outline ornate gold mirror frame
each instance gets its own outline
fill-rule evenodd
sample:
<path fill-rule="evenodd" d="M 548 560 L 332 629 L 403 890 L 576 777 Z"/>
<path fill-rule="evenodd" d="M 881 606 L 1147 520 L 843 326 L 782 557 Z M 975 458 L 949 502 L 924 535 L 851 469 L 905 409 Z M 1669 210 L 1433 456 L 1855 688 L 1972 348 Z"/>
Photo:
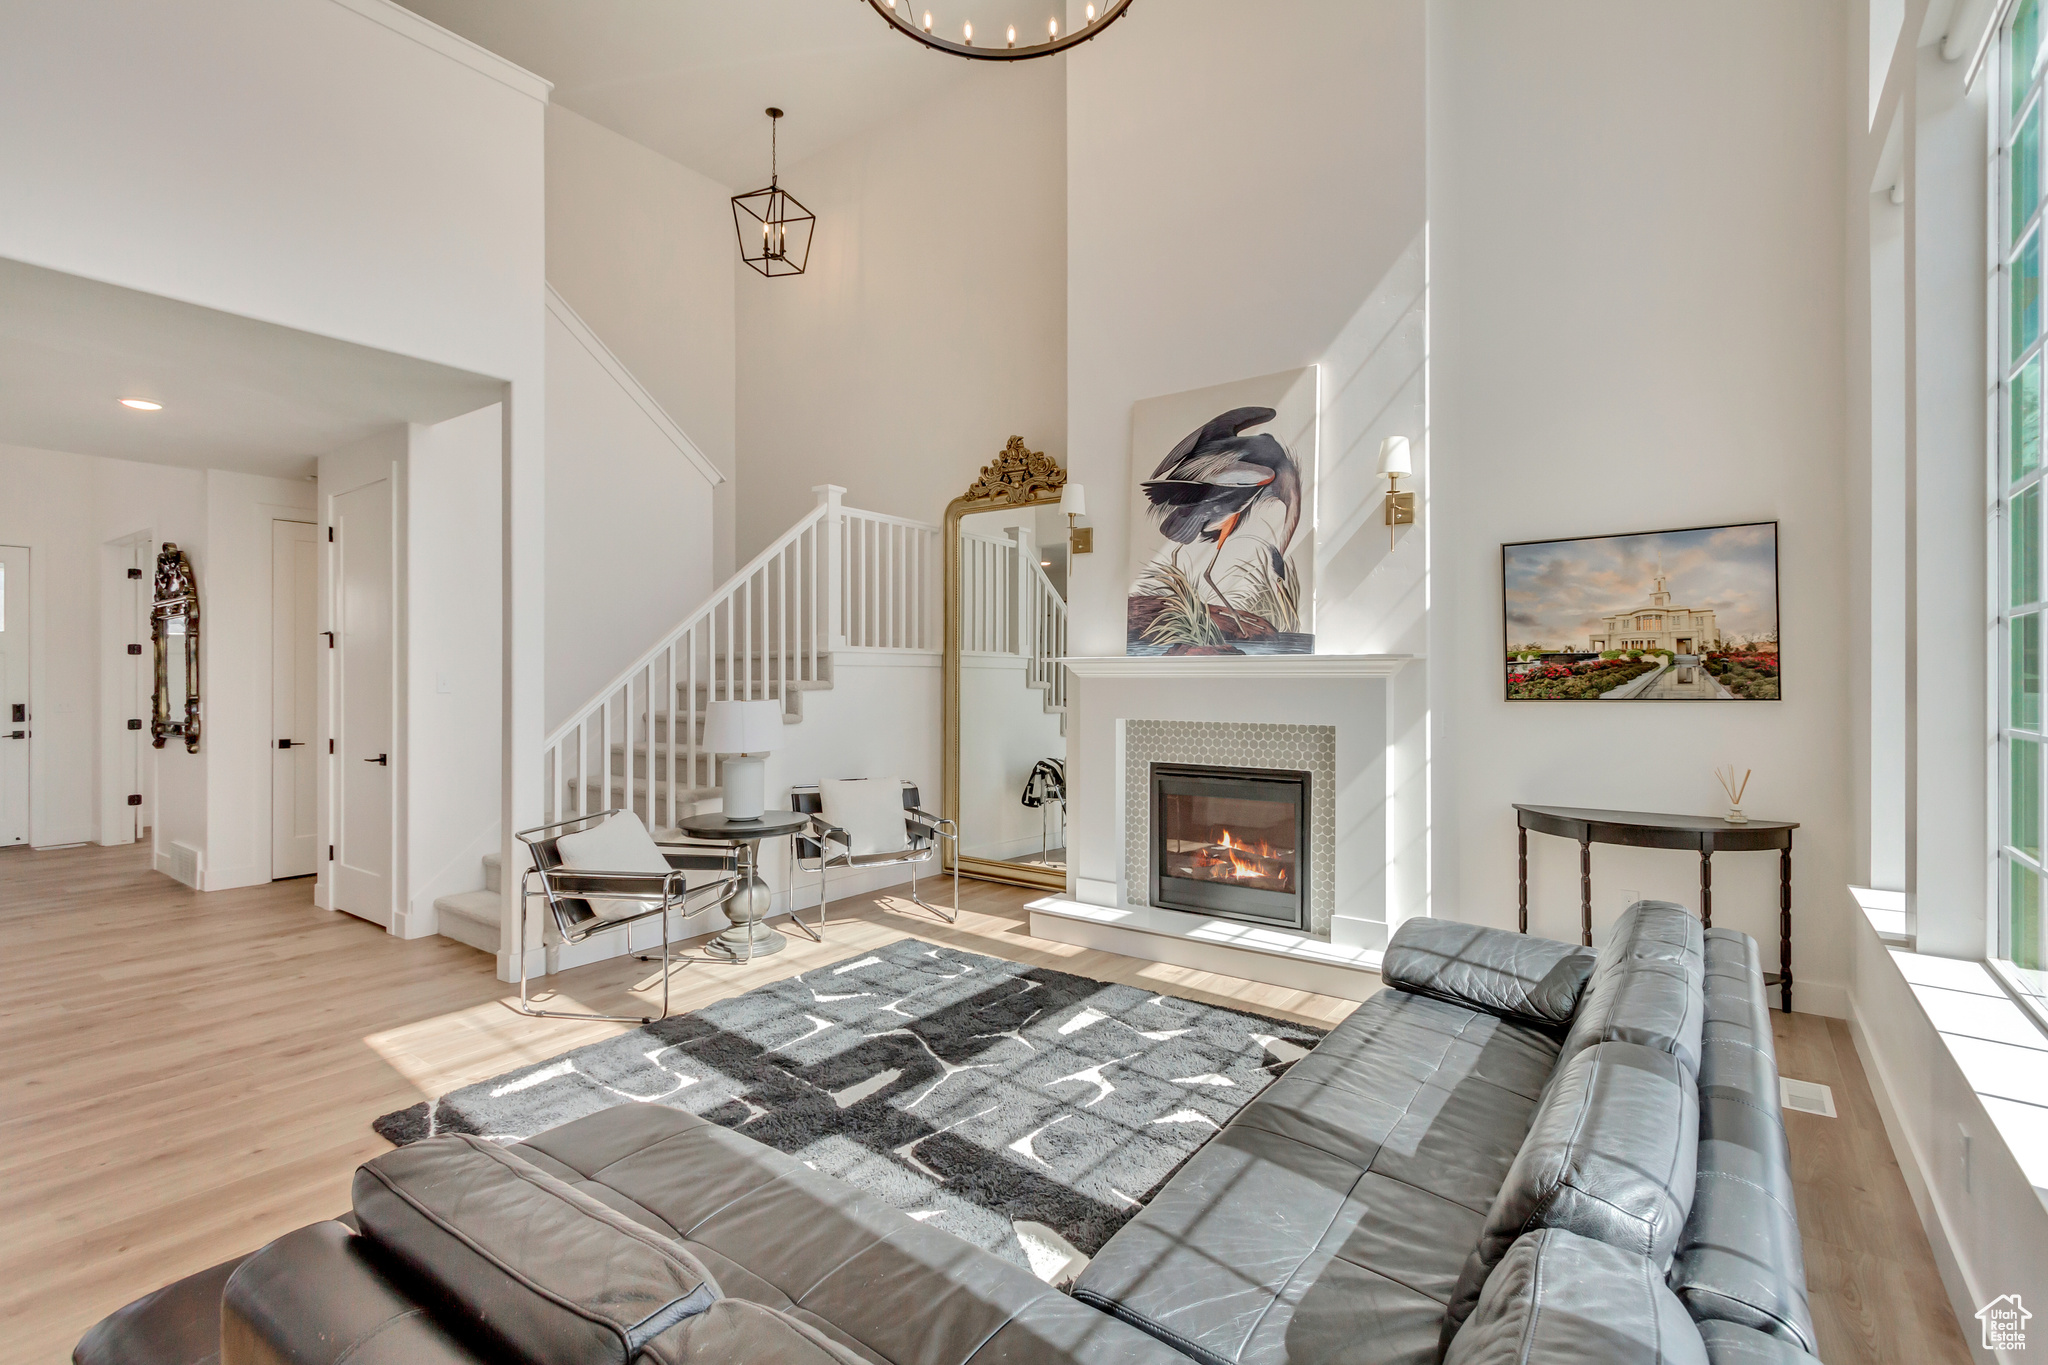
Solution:
<path fill-rule="evenodd" d="M 201 725 L 200 675 L 200 606 L 195 572 L 188 556 L 174 543 L 165 542 L 156 560 L 151 616 L 154 659 L 152 746 L 162 750 L 170 738 L 182 738 L 189 753 L 199 752 Z M 175 700 L 171 685 L 169 650 L 175 640 L 182 654 L 183 685 Z"/>
<path fill-rule="evenodd" d="M 957 824 L 960 813 L 961 640 L 960 635 L 960 522 L 964 516 L 992 510 L 1058 504 L 1068 475 L 1046 455 L 1027 449 L 1020 437 L 1012 436 L 999 456 L 984 468 L 965 493 L 948 504 L 944 520 L 944 608 L 942 710 L 943 744 L 941 814 Z M 1066 871 L 957 854 L 959 873 L 979 879 L 1048 890 L 1066 889 Z"/>

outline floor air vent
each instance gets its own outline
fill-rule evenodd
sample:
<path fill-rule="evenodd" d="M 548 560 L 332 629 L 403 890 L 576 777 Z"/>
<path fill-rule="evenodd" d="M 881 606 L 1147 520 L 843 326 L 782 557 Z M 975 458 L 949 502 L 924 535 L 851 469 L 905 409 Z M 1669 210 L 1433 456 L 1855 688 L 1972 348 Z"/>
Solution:
<path fill-rule="evenodd" d="M 1782 1106 L 1786 1109 L 1832 1118 L 1838 1117 L 1829 1086 L 1809 1081 L 1781 1078 L 1780 1082 Z"/>

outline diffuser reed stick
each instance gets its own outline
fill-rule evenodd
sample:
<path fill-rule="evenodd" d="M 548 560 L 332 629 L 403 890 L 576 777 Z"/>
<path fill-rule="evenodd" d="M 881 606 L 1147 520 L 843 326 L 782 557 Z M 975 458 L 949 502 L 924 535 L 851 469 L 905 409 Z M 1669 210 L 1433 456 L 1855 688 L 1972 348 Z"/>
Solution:
<path fill-rule="evenodd" d="M 1739 780 L 1731 763 L 1725 769 L 1715 768 L 1715 774 L 1729 799 L 1729 811 L 1723 818 L 1728 823 L 1747 823 L 1747 817 L 1741 807 L 1741 802 L 1753 770 L 1744 770 Z"/>

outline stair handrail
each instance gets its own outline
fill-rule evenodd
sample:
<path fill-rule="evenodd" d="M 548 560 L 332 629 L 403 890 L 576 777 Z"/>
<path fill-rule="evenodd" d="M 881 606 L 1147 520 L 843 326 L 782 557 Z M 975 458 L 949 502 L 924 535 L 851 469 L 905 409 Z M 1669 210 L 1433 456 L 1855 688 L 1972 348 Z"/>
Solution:
<path fill-rule="evenodd" d="M 938 527 L 843 506 L 843 487 L 817 487 L 818 504 L 711 593 L 700 605 L 549 734 L 543 747 L 548 818 L 587 813 L 593 778 L 610 803 L 615 773 L 613 747 L 621 739 L 625 805 L 641 814 L 651 828 L 676 822 L 680 794 L 715 785 L 715 757 L 701 751 L 696 726 L 696 697 L 779 697 L 788 715 L 794 688 L 823 685 L 831 652 L 848 648 L 845 617 L 902 621 L 876 649 L 922 649 L 930 632 L 921 609 L 912 615 L 901 608 L 928 603 Z M 879 574 L 863 573 L 858 596 L 848 600 L 848 528 L 883 525 L 894 539 L 915 552 L 882 559 Z M 645 744 L 639 769 L 645 793 L 636 793 L 635 746 Z M 691 693 L 689 706 L 676 705 L 684 689 Z"/>

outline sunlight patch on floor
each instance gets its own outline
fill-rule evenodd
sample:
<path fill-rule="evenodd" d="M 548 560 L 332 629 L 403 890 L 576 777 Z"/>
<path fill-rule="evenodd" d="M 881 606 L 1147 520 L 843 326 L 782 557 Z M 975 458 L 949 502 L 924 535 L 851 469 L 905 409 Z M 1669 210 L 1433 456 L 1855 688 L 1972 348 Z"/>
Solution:
<path fill-rule="evenodd" d="M 494 1000 L 365 1036 L 361 1041 L 426 1097 L 443 1094 L 452 1088 L 558 1055 L 564 1051 L 623 1032 L 631 1025 L 526 1018 L 512 1010 L 504 1000 Z M 533 1003 L 551 1009 L 588 1012 L 593 1008 L 564 993 L 552 993 L 533 998 Z"/>

